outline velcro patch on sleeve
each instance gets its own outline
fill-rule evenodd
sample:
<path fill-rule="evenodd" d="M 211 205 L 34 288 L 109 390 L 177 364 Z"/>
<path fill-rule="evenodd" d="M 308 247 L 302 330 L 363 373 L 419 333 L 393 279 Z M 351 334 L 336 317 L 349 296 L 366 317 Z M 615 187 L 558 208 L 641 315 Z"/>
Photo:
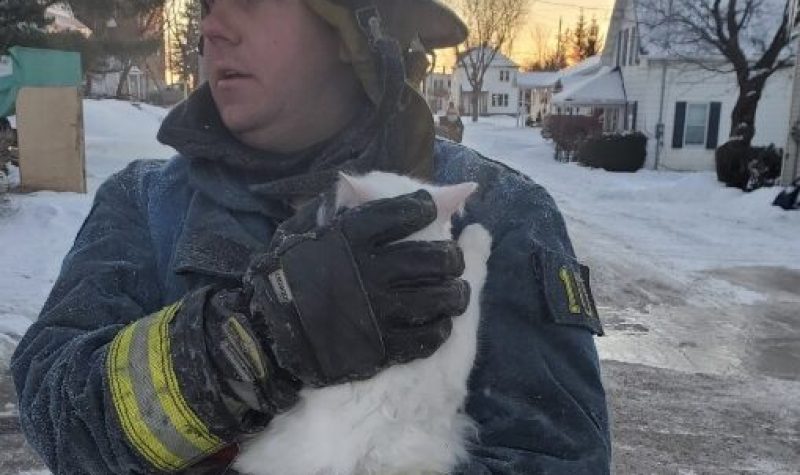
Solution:
<path fill-rule="evenodd" d="M 533 263 L 541 283 L 547 305 L 552 321 L 557 324 L 584 327 L 600 337 L 604 334 L 590 285 L 590 269 L 570 256 L 547 250 L 541 250 L 534 254 Z"/>

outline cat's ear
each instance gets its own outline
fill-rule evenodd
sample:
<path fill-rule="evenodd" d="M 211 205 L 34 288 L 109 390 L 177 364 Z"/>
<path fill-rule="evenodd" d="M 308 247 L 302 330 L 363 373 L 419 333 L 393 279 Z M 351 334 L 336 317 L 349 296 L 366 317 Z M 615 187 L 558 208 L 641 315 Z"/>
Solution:
<path fill-rule="evenodd" d="M 337 185 L 336 196 L 336 209 L 347 208 L 352 208 L 364 203 L 368 200 L 366 191 L 358 179 L 343 172 L 338 172 L 339 178 Z"/>
<path fill-rule="evenodd" d="M 451 216 L 463 212 L 464 206 L 470 195 L 478 188 L 478 184 L 473 182 L 463 183 L 437 188 L 432 192 L 439 216 Z"/>

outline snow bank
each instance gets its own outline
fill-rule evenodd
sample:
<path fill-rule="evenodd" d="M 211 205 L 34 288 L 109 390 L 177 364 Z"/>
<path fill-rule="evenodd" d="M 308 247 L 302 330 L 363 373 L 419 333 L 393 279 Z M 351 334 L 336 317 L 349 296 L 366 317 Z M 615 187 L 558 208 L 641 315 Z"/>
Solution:
<path fill-rule="evenodd" d="M 0 279 L 0 333 L 17 339 L 37 316 L 60 269 L 62 259 L 71 246 L 75 236 L 90 208 L 94 193 L 105 179 L 131 161 L 140 158 L 169 158 L 175 151 L 156 142 L 155 136 L 161 120 L 168 113 L 166 109 L 145 105 L 135 106 L 128 102 L 112 100 L 84 100 L 84 116 L 86 132 L 87 176 L 89 193 L 85 195 L 72 193 L 38 192 L 27 194 L 13 194 L 7 203 L 0 203 Z"/>
<path fill-rule="evenodd" d="M 800 269 L 800 213 L 785 212 L 770 204 L 780 189 L 762 189 L 749 194 L 718 184 L 714 172 L 686 173 L 645 170 L 634 173 L 614 173 L 554 161 L 552 146 L 543 140 L 538 129 L 520 129 L 503 120 L 493 118 L 476 124 L 465 120 L 464 144 L 523 172 L 545 187 L 560 207 L 579 258 L 591 267 L 593 288 L 608 335 L 596 341 L 602 358 L 691 372 L 724 374 L 744 372 L 753 361 L 754 341 L 771 338 L 755 336 L 771 325 L 763 322 L 766 315 L 783 315 L 784 309 L 769 305 L 789 305 L 772 295 L 725 279 L 728 270 L 751 272 L 758 268 L 765 269 L 766 276 L 777 280 L 781 268 Z"/>

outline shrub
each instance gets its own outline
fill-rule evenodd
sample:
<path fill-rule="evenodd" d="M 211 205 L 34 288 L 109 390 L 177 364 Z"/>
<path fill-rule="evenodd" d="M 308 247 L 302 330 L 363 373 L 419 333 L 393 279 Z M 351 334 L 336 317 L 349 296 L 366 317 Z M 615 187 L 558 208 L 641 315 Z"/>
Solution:
<path fill-rule="evenodd" d="M 579 148 L 577 156 L 578 161 L 587 166 L 603 169 L 614 172 L 635 172 L 643 167 L 646 159 L 646 151 L 647 137 L 641 132 L 606 134 L 590 138 L 583 142 Z"/>
<path fill-rule="evenodd" d="M 716 169 L 718 180 L 731 187 L 735 187 L 748 192 L 764 186 L 773 186 L 780 175 L 783 150 L 776 148 L 773 143 L 765 147 L 749 147 L 744 141 L 734 139 L 724 144 L 716 150 L 715 155 Z"/>
<path fill-rule="evenodd" d="M 556 160 L 567 161 L 572 160 L 581 144 L 586 140 L 591 137 L 599 136 L 602 132 L 602 128 L 601 124 L 597 118 L 592 116 L 574 115 L 549 115 L 545 120 L 545 125 L 541 135 L 546 138 L 552 138 L 555 144 Z"/>

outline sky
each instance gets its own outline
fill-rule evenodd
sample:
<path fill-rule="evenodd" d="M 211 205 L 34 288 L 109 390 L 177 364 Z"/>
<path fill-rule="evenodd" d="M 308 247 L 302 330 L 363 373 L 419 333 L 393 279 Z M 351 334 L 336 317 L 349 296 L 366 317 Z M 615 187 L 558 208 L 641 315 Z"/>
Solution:
<path fill-rule="evenodd" d="M 563 30 L 574 27 L 582 7 L 588 23 L 594 15 L 600 27 L 601 37 L 605 37 L 615 0 L 531 0 L 530 10 L 526 24 L 522 26 L 517 36 L 511 58 L 521 64 L 536 59 L 537 29 L 549 40 L 554 44 L 558 30 L 559 18 L 563 19 Z"/>
<path fill-rule="evenodd" d="M 601 37 L 605 38 L 615 0 L 530 0 L 530 7 L 527 20 L 520 29 L 515 40 L 511 56 L 513 60 L 522 65 L 537 59 L 537 45 L 539 37 L 543 37 L 554 46 L 559 26 L 559 19 L 563 20 L 562 29 L 573 28 L 583 7 L 587 23 L 594 15 L 600 28 Z M 436 61 L 441 64 L 446 64 L 452 61 L 449 54 L 445 53 L 441 61 Z"/>

